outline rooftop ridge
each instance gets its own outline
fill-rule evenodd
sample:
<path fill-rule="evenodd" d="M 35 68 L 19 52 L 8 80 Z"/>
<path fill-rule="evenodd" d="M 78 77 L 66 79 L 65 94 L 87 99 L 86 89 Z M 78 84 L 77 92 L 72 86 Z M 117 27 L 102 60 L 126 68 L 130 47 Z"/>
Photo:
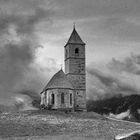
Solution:
<path fill-rule="evenodd" d="M 72 85 L 68 79 L 67 78 L 65 74 L 62 69 L 58 71 L 50 80 L 41 93 L 48 89 L 62 88 L 65 89 L 74 89 Z"/>

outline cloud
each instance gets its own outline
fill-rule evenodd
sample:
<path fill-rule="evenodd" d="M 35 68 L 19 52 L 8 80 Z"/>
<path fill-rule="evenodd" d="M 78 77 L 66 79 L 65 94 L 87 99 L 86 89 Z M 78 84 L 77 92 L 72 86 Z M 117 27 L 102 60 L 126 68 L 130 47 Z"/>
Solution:
<path fill-rule="evenodd" d="M 91 31 L 87 39 L 90 38 L 93 42 L 96 41 L 100 42 L 101 39 L 105 41 L 111 41 L 109 40 L 116 42 L 120 41 L 123 42 L 139 42 L 140 28 L 140 20 L 139 16 L 140 12 L 140 1 L 138 0 L 133 0 L 135 1 L 129 0 L 85 0 L 87 1 L 81 0 L 74 0 L 70 1 L 66 0 L 60 0 L 56 1 L 54 0 L 53 3 L 54 3 L 56 12 L 54 16 L 56 21 L 56 22 L 61 21 L 62 22 L 58 24 L 61 26 L 67 21 L 67 25 L 71 25 L 75 21 L 80 27 L 82 31 L 83 28 L 88 30 L 87 32 Z M 85 37 L 88 35 L 86 33 Z M 65 25 L 64 26 L 66 29 Z"/>
<path fill-rule="evenodd" d="M 93 97 L 92 98 L 94 99 L 94 95 L 96 99 L 97 97 L 95 96 L 98 96 L 98 99 L 103 98 L 107 98 L 118 95 L 118 94 L 122 94 L 123 96 L 135 94 L 140 94 L 139 81 L 140 83 L 140 77 L 139 73 L 140 67 L 139 63 L 140 59 L 139 55 L 134 55 L 134 54 L 129 57 L 126 58 L 122 61 L 118 61 L 120 60 L 113 59 L 110 63 L 102 65 L 90 64 L 92 65 L 88 66 L 88 75 L 89 77 L 94 79 L 88 88 L 89 88 L 88 95 Z M 102 89 L 102 92 L 98 92 L 101 91 Z M 99 94 L 99 96 L 97 95 Z M 91 83 L 91 80 L 90 81 Z"/>
<path fill-rule="evenodd" d="M 35 26 L 40 22 L 43 20 L 49 20 L 49 15 L 51 12 L 50 10 L 46 10 L 39 7 L 35 8 L 34 9 L 31 13 L 25 13 L 27 14 L 22 13 L 18 13 L 18 11 L 11 13 L 6 12 L 1 10 L 0 17 L 0 27 L 1 33 L 3 33 L 8 29 L 9 25 L 15 25 L 16 30 L 17 34 L 21 34 L 23 33 L 27 35 L 28 34 L 33 32 L 34 30 L 35 32 Z"/>
<path fill-rule="evenodd" d="M 61 0 L 55 1 L 55 0 L 52 2 L 56 3 L 57 8 L 58 6 L 57 10 L 60 11 L 67 9 L 65 13 L 63 13 L 63 14 L 65 18 L 68 14 L 69 15 L 67 18 L 71 17 L 80 18 L 87 18 L 95 16 L 123 16 L 130 15 L 139 16 L 140 10 L 140 1 L 138 0 L 131 1 L 131 0 L 111 0 L 86 0 L 88 1 L 80 0 L 74 0 L 70 1 L 66 0 Z"/>
<path fill-rule="evenodd" d="M 22 93 L 21 91 L 29 90 L 34 93 L 39 93 L 42 87 L 43 82 L 47 81 L 52 71 L 53 73 L 53 69 L 42 67 L 36 62 L 36 51 L 41 48 L 40 47 L 39 43 L 38 36 L 36 33 L 36 31 L 40 23 L 44 21 L 49 22 L 52 9 L 47 10 L 40 6 L 36 0 L 23 1 L 11 0 L 13 1 L 6 0 L 8 1 L 0 1 L 0 78 L 0 102 L 3 103 L 8 103 L 10 98 L 14 96 L 17 96 Z M 48 73 L 47 77 L 46 74 L 41 70 L 43 70 Z M 22 7 L 24 9 L 25 7 L 25 10 L 21 11 Z"/>
<path fill-rule="evenodd" d="M 73 21 L 76 21 L 79 27 L 77 26 L 79 33 L 84 33 L 80 35 L 87 44 L 87 58 L 89 57 L 90 51 L 92 60 L 87 60 L 90 61 L 95 60 L 95 56 L 101 58 L 102 60 L 108 57 L 109 60 L 113 56 L 119 56 L 119 54 L 126 56 L 129 52 L 131 44 L 135 44 L 133 46 L 139 45 L 140 27 L 140 20 L 139 16 L 140 12 L 140 0 L 88 0 L 56 0 L 49 1 L 43 0 L 0 0 L 0 59 L 0 73 L 1 77 L 0 95 L 8 97 L 11 93 L 19 91 L 22 89 L 34 89 L 34 91 L 40 90 L 46 83 L 52 74 L 53 74 L 57 71 L 56 60 L 48 57 L 53 56 L 60 59 L 61 54 L 59 46 L 63 46 L 69 35 Z M 139 67 L 139 55 L 134 55 L 122 61 L 114 59 L 107 65 L 98 66 L 101 64 L 91 64 L 88 68 L 88 94 L 94 93 L 94 99 L 103 98 L 112 96 L 119 93 L 124 95 L 131 94 L 139 94 L 139 86 L 138 88 L 140 70 Z M 45 45 L 48 40 L 51 47 L 45 46 L 47 49 L 41 49 L 44 51 L 43 55 L 50 54 L 50 56 L 45 57 L 45 60 L 40 60 L 40 62 L 36 59 L 37 55 L 38 47 L 41 40 Z M 125 47 L 127 54 L 123 47 L 123 42 L 126 42 Z M 135 52 L 139 49 L 135 47 L 136 48 Z M 95 54 L 93 57 L 93 50 Z M 51 25 L 47 24 L 51 22 Z M 53 54 L 50 53 L 52 50 Z M 52 20 L 54 21 L 52 25 Z M 59 53 L 59 55 L 55 53 Z"/>
<path fill-rule="evenodd" d="M 112 60 L 108 65 L 109 68 L 114 71 L 119 72 L 124 72 L 124 71 L 128 73 L 128 74 L 131 73 L 129 74 L 139 75 L 140 69 L 140 57 L 139 53 L 138 55 L 131 54 L 131 57 L 128 57 L 123 60 L 123 62 L 120 61 L 113 58 Z"/>

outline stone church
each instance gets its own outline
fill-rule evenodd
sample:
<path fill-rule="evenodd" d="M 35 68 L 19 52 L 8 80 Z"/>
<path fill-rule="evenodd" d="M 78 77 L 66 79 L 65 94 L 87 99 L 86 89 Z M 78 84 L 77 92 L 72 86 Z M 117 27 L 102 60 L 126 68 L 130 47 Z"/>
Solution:
<path fill-rule="evenodd" d="M 41 107 L 46 108 L 58 110 L 64 110 L 81 111 L 85 111 L 86 109 L 86 79 L 85 60 L 85 43 L 84 43 L 74 27 L 73 31 L 72 32 L 68 41 L 64 47 L 65 57 L 65 73 L 62 69 L 57 72 L 50 80 L 40 94 L 41 94 Z"/>

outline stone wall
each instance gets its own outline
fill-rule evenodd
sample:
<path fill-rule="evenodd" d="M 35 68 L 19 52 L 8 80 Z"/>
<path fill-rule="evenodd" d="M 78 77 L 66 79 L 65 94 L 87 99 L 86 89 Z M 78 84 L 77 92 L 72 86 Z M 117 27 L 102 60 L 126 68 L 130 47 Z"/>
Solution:
<path fill-rule="evenodd" d="M 66 73 L 68 78 L 72 84 L 75 90 L 74 95 L 74 102 L 75 102 L 74 106 L 75 110 L 86 110 L 86 79 L 85 62 L 85 45 L 75 44 L 68 44 L 65 48 L 65 73 Z M 75 53 L 75 49 L 78 48 L 78 53 Z"/>
<path fill-rule="evenodd" d="M 67 58 L 71 58 L 73 57 L 76 58 L 74 57 L 79 58 L 85 58 L 85 45 L 76 44 L 72 45 L 74 44 L 70 44 L 66 46 L 65 49 L 65 61 Z M 79 49 L 79 53 L 77 54 L 75 54 L 75 49 L 78 48 Z"/>
<path fill-rule="evenodd" d="M 67 59 L 69 60 L 65 61 L 66 69 L 65 70 L 67 75 L 68 73 L 75 74 L 85 74 L 85 59 L 83 58 L 76 59 L 74 58 L 70 58 L 72 59 Z"/>
<path fill-rule="evenodd" d="M 75 102 L 75 110 L 86 110 L 86 90 L 77 90 L 76 89 L 74 98 Z"/>
<path fill-rule="evenodd" d="M 47 92 L 42 93 L 41 98 L 41 103 L 45 103 L 44 104 L 46 107 L 48 106 L 51 106 L 52 109 L 61 109 L 70 108 L 74 108 L 74 95 L 73 90 L 65 89 L 49 89 L 51 90 L 47 90 Z M 64 93 L 64 102 L 62 105 L 61 100 L 61 94 Z M 52 94 L 54 94 L 54 104 L 52 104 Z M 72 94 L 72 104 L 70 104 L 70 94 Z"/>
<path fill-rule="evenodd" d="M 68 74 L 67 76 L 72 84 L 75 90 L 76 89 L 84 89 L 85 91 L 86 87 L 86 78 L 85 80 L 86 76 L 84 75 L 78 75 Z"/>

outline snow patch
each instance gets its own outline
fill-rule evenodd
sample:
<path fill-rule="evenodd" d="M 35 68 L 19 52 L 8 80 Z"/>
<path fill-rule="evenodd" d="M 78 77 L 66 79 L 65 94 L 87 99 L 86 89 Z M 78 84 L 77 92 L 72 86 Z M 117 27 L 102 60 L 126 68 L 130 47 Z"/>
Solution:
<path fill-rule="evenodd" d="M 117 135 L 115 138 L 115 140 L 119 140 L 130 137 L 132 135 L 136 134 L 140 134 L 140 130 L 136 130 L 138 131 L 135 131 L 128 133 Z"/>
<path fill-rule="evenodd" d="M 127 112 L 123 112 L 119 114 L 115 114 L 111 113 L 110 112 L 109 117 L 118 119 L 122 119 L 121 120 L 127 117 L 128 118 L 130 118 L 131 117 L 130 110 L 125 111 Z"/>

